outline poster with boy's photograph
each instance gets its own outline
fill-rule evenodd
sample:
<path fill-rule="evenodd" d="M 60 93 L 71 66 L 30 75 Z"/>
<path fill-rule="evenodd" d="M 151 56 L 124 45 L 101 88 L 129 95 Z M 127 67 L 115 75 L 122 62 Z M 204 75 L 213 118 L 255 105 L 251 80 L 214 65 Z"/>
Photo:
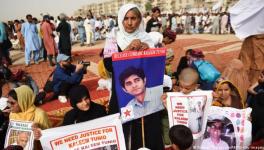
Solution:
<path fill-rule="evenodd" d="M 208 117 L 206 125 L 206 129 L 203 134 L 203 139 L 201 143 L 194 146 L 197 148 L 202 149 L 200 150 L 205 150 L 209 149 L 210 150 L 215 149 L 219 150 L 232 149 L 236 150 L 247 149 L 250 144 L 251 144 L 252 136 L 252 125 L 250 120 L 248 119 L 250 118 L 252 109 L 250 108 L 242 109 L 238 109 L 230 107 L 223 107 L 211 106 L 208 112 Z"/>
<path fill-rule="evenodd" d="M 200 148 L 202 150 L 216 150 L 214 149 L 221 150 L 235 150 L 236 148 L 236 138 L 234 130 L 234 127 L 232 123 L 228 118 L 221 115 L 215 114 L 208 116 L 208 119 L 205 132 L 204 135 Z"/>
<path fill-rule="evenodd" d="M 30 150 L 33 149 L 33 140 L 34 142 L 33 132 L 31 129 L 32 122 L 24 122 L 14 121 L 10 121 L 6 136 L 5 147 L 7 147 L 11 145 L 15 145 L 19 146 L 24 149 L 26 150 Z"/>
<path fill-rule="evenodd" d="M 165 67 L 165 63 L 166 49 L 150 49 L 152 50 L 140 51 L 130 51 L 119 53 L 113 54 L 113 64 L 115 85 L 119 106 L 121 110 L 121 117 L 123 122 L 136 119 L 164 109 L 164 107 L 160 98 L 163 92 L 163 79 Z"/>

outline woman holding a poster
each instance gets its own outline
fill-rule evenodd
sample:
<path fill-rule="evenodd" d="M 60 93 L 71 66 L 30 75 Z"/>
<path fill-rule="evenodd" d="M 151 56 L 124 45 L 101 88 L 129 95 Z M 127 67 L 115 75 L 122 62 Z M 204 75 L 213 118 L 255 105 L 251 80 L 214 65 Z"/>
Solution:
<path fill-rule="evenodd" d="M 33 91 L 28 86 L 24 85 L 10 91 L 8 95 L 9 96 L 8 101 L 9 105 L 10 103 L 10 108 L 11 112 L 9 117 L 11 121 L 12 120 L 27 121 L 32 121 L 35 125 L 42 129 L 46 129 L 50 127 L 50 123 L 48 119 L 47 115 L 42 109 L 38 108 L 34 105 L 35 97 Z"/>
<path fill-rule="evenodd" d="M 112 51 L 106 50 L 107 45 L 105 46 L 104 53 L 104 64 L 107 70 L 112 73 L 112 77 L 114 77 L 115 72 L 113 71 L 112 62 L 112 57 L 107 57 L 111 55 L 116 52 L 121 52 L 130 50 L 133 51 L 146 50 L 150 48 L 154 48 L 154 43 L 151 38 L 145 31 L 143 21 L 143 16 L 138 6 L 134 4 L 124 4 L 120 9 L 118 13 L 118 24 L 119 30 L 114 38 L 116 39 L 116 49 Z M 164 149 L 164 146 L 162 140 L 160 122 L 160 116 L 158 112 L 144 117 L 145 139 L 144 138 L 145 143 L 145 147 L 151 149 L 155 150 Z M 137 119 L 124 124 L 123 123 L 124 132 L 126 139 L 127 147 L 130 147 L 130 149 L 137 149 L 143 147 L 141 138 L 142 136 L 141 130 L 142 126 L 141 119 Z M 110 99 L 109 108 L 109 114 L 119 113 L 119 107 L 116 90 L 115 86 L 117 81 L 113 78 L 112 81 L 112 94 Z"/>

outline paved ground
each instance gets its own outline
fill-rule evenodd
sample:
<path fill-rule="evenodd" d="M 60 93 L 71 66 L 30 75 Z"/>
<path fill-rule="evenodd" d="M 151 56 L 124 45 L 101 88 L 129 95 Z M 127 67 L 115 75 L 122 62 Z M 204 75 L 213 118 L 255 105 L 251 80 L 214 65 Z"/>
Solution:
<path fill-rule="evenodd" d="M 236 58 L 241 47 L 241 42 L 233 35 L 215 35 L 201 34 L 199 35 L 178 35 L 176 41 L 171 44 L 165 46 L 168 48 L 172 48 L 175 54 L 175 58 L 173 62 L 174 69 L 176 69 L 179 59 L 185 52 L 188 48 L 198 49 L 202 50 L 206 55 L 205 59 L 211 61 L 221 72 L 226 65 L 232 58 Z M 79 44 L 74 44 L 73 47 L 74 61 L 83 60 L 90 61 L 91 65 L 88 69 L 88 73 L 85 77 L 85 80 L 91 79 L 98 78 L 97 64 L 100 59 L 99 54 L 104 45 L 104 41 L 97 41 L 96 45 L 90 47 L 86 46 L 79 46 Z M 48 66 L 48 62 L 42 62 L 38 65 L 32 65 L 29 67 L 24 67 L 24 55 L 22 51 L 16 50 L 11 50 L 11 57 L 14 62 L 11 68 L 16 71 L 19 68 L 24 69 L 32 75 L 37 82 L 40 87 L 44 87 L 43 86 L 47 78 L 47 77 L 53 68 Z"/>

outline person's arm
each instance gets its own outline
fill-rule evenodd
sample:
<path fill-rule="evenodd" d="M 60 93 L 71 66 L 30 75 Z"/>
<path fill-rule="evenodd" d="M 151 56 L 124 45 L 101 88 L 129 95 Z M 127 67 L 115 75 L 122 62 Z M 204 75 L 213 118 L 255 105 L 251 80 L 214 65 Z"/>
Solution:
<path fill-rule="evenodd" d="M 35 33 L 39 34 L 38 33 L 38 29 L 36 24 L 34 27 Z"/>
<path fill-rule="evenodd" d="M 256 83 L 249 87 L 248 90 L 249 93 L 255 95 L 257 95 L 257 93 L 254 89 L 260 84 L 257 82 Z"/>
<path fill-rule="evenodd" d="M 167 94 L 165 93 L 163 93 L 161 97 L 162 102 L 164 107 L 165 107 L 166 110 L 167 108 Z"/>
<path fill-rule="evenodd" d="M 149 32 L 147 33 L 151 32 L 151 30 L 153 19 L 151 18 L 147 23 L 146 28 L 146 32 Z"/>
<path fill-rule="evenodd" d="M 55 72 L 54 75 L 55 76 L 59 78 L 59 80 L 64 81 L 68 83 L 73 84 L 77 83 L 82 79 L 83 75 L 83 71 L 81 69 L 79 72 L 75 72 L 70 75 L 68 75 L 63 72 Z"/>
<path fill-rule="evenodd" d="M 25 23 L 23 23 L 21 29 L 21 33 L 23 36 L 24 38 L 25 36 Z"/>
<path fill-rule="evenodd" d="M 83 75 L 83 71 L 79 71 L 81 72 L 76 72 L 74 73 L 70 76 L 66 76 L 62 77 L 62 80 L 68 82 L 66 83 L 74 84 L 80 82 L 81 78 L 82 80 Z"/>
<path fill-rule="evenodd" d="M 61 21 L 56 29 L 56 32 L 60 32 L 62 27 L 62 24 Z"/>

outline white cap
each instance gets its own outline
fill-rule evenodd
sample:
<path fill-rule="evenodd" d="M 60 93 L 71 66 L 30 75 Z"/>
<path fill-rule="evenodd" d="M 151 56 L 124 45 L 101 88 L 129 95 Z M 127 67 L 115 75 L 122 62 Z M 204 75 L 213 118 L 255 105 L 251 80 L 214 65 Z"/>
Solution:
<path fill-rule="evenodd" d="M 209 122 L 210 121 L 219 120 L 223 121 L 224 120 L 224 116 L 216 114 L 214 114 L 209 116 L 208 117 Z"/>

